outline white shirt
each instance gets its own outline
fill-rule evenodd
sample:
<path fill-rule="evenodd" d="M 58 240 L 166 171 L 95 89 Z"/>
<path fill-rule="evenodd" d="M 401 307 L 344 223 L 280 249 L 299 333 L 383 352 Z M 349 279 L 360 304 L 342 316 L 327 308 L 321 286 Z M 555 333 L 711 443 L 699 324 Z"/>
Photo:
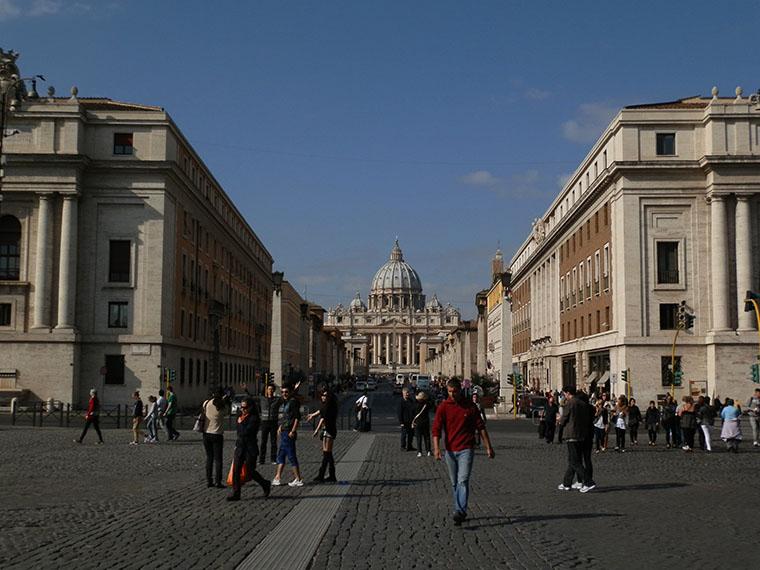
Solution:
<path fill-rule="evenodd" d="M 356 404 L 361 404 L 362 409 L 367 409 L 369 408 L 368 403 L 368 398 L 366 395 L 362 395 L 356 400 Z"/>

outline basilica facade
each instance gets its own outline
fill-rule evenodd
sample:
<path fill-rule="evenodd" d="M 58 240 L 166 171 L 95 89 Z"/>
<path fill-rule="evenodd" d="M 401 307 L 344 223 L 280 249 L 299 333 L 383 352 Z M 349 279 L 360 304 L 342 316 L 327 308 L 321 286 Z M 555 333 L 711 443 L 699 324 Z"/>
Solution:
<path fill-rule="evenodd" d="M 449 304 L 443 306 L 435 295 L 428 301 L 423 293 L 421 281 L 417 272 L 405 260 L 397 239 L 391 251 L 389 260 L 377 271 L 373 279 L 367 302 L 363 301 L 359 292 L 346 308 L 341 304 L 334 308 L 330 308 L 325 316 L 325 326 L 339 330 L 346 345 L 349 371 L 353 373 L 388 374 L 425 372 L 425 360 L 439 352 L 447 333 L 453 330 L 460 324 L 461 318 L 460 312 Z M 355 362 L 365 362 L 367 370 L 361 371 L 352 369 Z"/>

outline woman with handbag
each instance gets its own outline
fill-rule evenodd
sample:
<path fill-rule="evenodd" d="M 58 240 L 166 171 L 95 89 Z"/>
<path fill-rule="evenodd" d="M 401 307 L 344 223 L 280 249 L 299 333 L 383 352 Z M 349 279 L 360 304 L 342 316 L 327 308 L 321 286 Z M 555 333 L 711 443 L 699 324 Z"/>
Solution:
<path fill-rule="evenodd" d="M 254 480 L 261 486 L 265 497 L 269 496 L 271 488 L 271 483 L 263 477 L 256 469 L 256 462 L 258 458 L 258 452 L 257 437 L 260 420 L 254 398 L 248 397 L 241 402 L 240 409 L 240 415 L 237 420 L 237 436 L 232 467 L 232 477 L 233 493 L 227 497 L 228 501 L 240 501 L 242 484 L 249 480 Z"/>
<path fill-rule="evenodd" d="M 230 412 L 230 405 L 229 398 L 223 394 L 222 389 L 216 389 L 212 394 L 210 399 L 206 400 L 203 404 L 201 412 L 196 420 L 196 424 L 193 429 L 203 434 L 203 443 L 206 455 L 206 462 L 205 466 L 206 472 L 207 487 L 226 488 L 222 480 L 222 468 L 224 437 L 224 420 Z"/>
<path fill-rule="evenodd" d="M 627 400 L 624 396 L 620 396 L 618 399 L 613 417 L 613 422 L 615 427 L 616 437 L 616 445 L 615 450 L 621 452 L 625 452 L 625 445 L 628 411 Z"/>

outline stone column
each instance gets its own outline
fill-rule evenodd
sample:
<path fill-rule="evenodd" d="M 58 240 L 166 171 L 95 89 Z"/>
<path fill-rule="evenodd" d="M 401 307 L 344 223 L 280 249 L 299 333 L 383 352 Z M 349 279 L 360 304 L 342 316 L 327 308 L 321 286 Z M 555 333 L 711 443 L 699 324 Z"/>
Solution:
<path fill-rule="evenodd" d="M 283 354 L 282 337 L 282 290 L 273 289 L 272 306 L 272 319 L 270 343 L 270 370 L 274 375 L 274 383 L 281 388 L 283 379 L 282 358 Z"/>
<path fill-rule="evenodd" d="M 75 310 L 76 288 L 77 262 L 77 194 L 63 196 L 62 222 L 60 250 L 58 304 L 58 314 L 56 330 L 73 330 L 75 326 Z"/>
<path fill-rule="evenodd" d="M 385 338 L 385 364 L 387 365 L 390 363 L 391 359 L 390 350 L 391 352 L 390 334 L 386 333 L 384 334 Z"/>
<path fill-rule="evenodd" d="M 51 260 L 51 234 L 53 210 L 52 193 L 44 193 L 39 195 L 35 273 L 34 305 L 32 329 L 49 330 L 48 302 L 50 297 L 51 273 L 50 268 Z"/>
<path fill-rule="evenodd" d="M 729 329 L 728 278 L 728 271 L 727 266 L 728 250 L 727 246 L 728 236 L 725 197 L 713 194 L 711 201 L 711 255 L 712 313 L 713 321 L 712 331 L 724 331 Z"/>
<path fill-rule="evenodd" d="M 406 335 L 407 345 L 407 352 L 406 359 L 407 365 L 411 365 L 410 366 L 414 364 L 413 360 L 412 343 L 412 337 L 411 333 Z"/>
<path fill-rule="evenodd" d="M 756 320 L 753 312 L 745 312 L 743 308 L 746 291 L 752 290 L 753 265 L 752 260 L 752 240 L 750 224 L 751 212 L 750 195 L 737 195 L 737 199 L 735 219 L 736 225 L 735 239 L 736 261 L 736 268 L 738 323 L 738 330 L 751 330 Z"/>

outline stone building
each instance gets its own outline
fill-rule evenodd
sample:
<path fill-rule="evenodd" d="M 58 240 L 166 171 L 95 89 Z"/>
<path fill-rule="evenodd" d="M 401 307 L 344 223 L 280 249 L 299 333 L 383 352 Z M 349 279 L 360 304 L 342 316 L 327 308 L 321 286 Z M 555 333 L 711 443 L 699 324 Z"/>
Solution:
<path fill-rule="evenodd" d="M 461 321 L 459 325 L 443 337 L 442 350 L 427 359 L 426 373 L 449 378 L 456 377 L 463 379 L 472 379 L 474 373 L 482 374 L 477 368 L 478 336 L 478 321 Z"/>
<path fill-rule="evenodd" d="M 405 260 L 397 239 L 391 251 L 389 260 L 378 270 L 373 279 L 368 299 L 368 307 L 362 300 L 359 291 L 346 309 L 340 305 L 327 311 L 325 325 L 340 330 L 349 354 L 348 361 L 350 367 L 357 359 L 367 362 L 369 374 L 382 374 L 426 372 L 425 365 L 426 360 L 441 350 L 445 334 L 459 326 L 461 318 L 459 311 L 450 305 L 442 306 L 435 295 L 428 301 L 423 293 L 421 281 L 416 271 Z"/>
<path fill-rule="evenodd" d="M 251 380 L 268 369 L 272 288 L 271 255 L 167 113 L 160 107 L 81 97 L 73 87 L 70 97 L 41 97 L 33 93 L 10 109 L 3 158 L 5 162 L 0 215 L 0 369 L 6 394 L 83 403 L 90 387 L 99 387 L 105 403 L 126 403 L 135 389 L 154 394 L 171 377 L 184 404 L 201 400 L 214 380 L 214 323 L 219 320 L 219 383 L 232 385 Z"/>
<path fill-rule="evenodd" d="M 747 99 L 738 88 L 735 97 L 722 98 L 714 88 L 712 97 L 696 97 L 663 103 L 636 105 L 622 109 L 607 127 L 511 260 L 513 361 L 534 388 L 545 389 L 570 384 L 632 394 L 645 401 L 674 390 L 677 397 L 686 393 L 743 397 L 753 389 L 749 371 L 758 354 L 755 315 L 743 311 L 745 292 L 760 287 L 760 264 L 755 253 L 760 245 L 760 107 L 757 94 Z M 683 371 L 683 385 L 673 388 L 672 352 L 680 308 L 697 317 L 693 329 L 680 332 L 675 347 L 676 370 Z M 623 384 L 623 370 L 631 382 Z"/>

